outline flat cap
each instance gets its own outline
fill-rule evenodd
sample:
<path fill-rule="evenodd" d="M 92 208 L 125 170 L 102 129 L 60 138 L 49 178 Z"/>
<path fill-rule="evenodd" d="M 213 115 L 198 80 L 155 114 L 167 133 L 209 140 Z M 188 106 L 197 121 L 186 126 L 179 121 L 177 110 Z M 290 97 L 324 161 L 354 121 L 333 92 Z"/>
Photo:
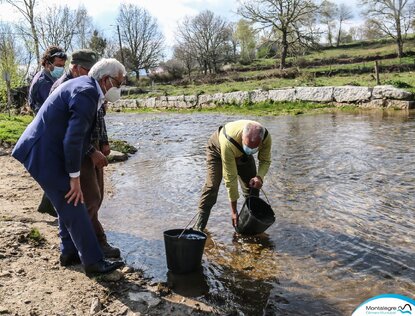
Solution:
<path fill-rule="evenodd" d="M 98 61 L 98 57 L 97 53 L 92 50 L 88 49 L 81 49 L 73 52 L 72 55 L 71 64 L 74 64 L 79 65 L 83 67 L 88 70 L 91 69 L 94 64 Z"/>

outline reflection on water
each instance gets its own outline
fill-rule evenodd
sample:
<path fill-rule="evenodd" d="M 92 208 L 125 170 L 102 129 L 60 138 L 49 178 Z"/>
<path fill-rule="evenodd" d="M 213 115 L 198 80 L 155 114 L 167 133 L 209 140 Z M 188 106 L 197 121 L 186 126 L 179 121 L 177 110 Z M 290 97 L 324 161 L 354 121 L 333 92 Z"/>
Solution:
<path fill-rule="evenodd" d="M 413 143 L 415 136 L 415 117 L 413 113 L 401 111 L 393 113 L 371 111 L 358 114 L 328 114 L 312 116 L 253 118 L 264 124 L 272 136 L 273 143 L 271 168 L 265 180 L 264 189 L 276 214 L 276 222 L 262 235 L 251 237 L 240 237 L 232 229 L 229 204 L 223 185 L 208 224 L 209 237 L 206 243 L 201 274 L 185 281 L 168 274 L 162 233 L 168 229 L 184 228 L 196 212 L 199 196 L 205 177 L 204 146 L 212 131 L 225 122 L 242 118 L 219 115 L 193 114 L 110 114 L 106 123 L 112 137 L 124 139 L 137 146 L 139 150 L 129 161 L 119 164 L 112 178 L 116 193 L 104 201 L 101 217 L 111 241 L 121 248 L 127 262 L 145 270 L 146 274 L 160 281 L 167 281 L 176 291 L 196 296 L 224 312 L 241 311 L 246 315 L 348 315 L 365 299 L 383 293 L 398 293 L 411 297 L 415 291 L 415 223 L 414 219 L 415 201 L 415 151 Z"/>

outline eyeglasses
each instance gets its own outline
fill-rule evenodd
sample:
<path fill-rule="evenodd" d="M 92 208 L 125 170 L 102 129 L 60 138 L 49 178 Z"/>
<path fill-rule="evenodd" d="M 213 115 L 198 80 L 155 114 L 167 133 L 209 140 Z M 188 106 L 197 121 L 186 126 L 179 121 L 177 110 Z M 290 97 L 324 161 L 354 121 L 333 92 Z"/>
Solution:
<path fill-rule="evenodd" d="M 63 59 L 67 59 L 67 56 L 65 52 L 60 52 L 62 51 L 58 52 L 57 52 L 53 54 L 50 56 L 51 58 L 56 57 Z"/>
<path fill-rule="evenodd" d="M 123 82 L 121 82 L 117 79 L 111 76 L 108 76 L 115 81 L 117 83 L 116 87 L 119 88 L 121 87 L 122 83 Z"/>

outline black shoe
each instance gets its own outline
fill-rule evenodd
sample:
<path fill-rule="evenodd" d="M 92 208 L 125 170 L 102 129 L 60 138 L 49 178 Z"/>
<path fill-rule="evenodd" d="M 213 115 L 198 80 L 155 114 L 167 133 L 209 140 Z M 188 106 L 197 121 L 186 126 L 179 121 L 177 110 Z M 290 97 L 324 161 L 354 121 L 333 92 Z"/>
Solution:
<path fill-rule="evenodd" d="M 100 274 L 104 274 L 109 273 L 123 266 L 125 262 L 119 261 L 112 262 L 106 260 L 102 260 L 94 264 L 86 265 L 84 266 L 85 272 L 85 273 L 89 276 Z"/>
<path fill-rule="evenodd" d="M 41 213 L 46 213 L 54 217 L 57 217 L 57 214 L 52 204 L 45 194 L 43 194 L 42 199 L 39 206 L 38 207 L 37 211 Z"/>
<path fill-rule="evenodd" d="M 107 243 L 104 243 L 100 245 L 103 252 L 105 258 L 120 258 L 120 251 L 118 248 L 114 247 L 113 247 Z"/>
<path fill-rule="evenodd" d="M 59 259 L 61 266 L 67 266 L 76 265 L 81 263 L 81 261 L 78 254 L 76 253 L 75 253 L 67 255 L 61 254 Z"/>

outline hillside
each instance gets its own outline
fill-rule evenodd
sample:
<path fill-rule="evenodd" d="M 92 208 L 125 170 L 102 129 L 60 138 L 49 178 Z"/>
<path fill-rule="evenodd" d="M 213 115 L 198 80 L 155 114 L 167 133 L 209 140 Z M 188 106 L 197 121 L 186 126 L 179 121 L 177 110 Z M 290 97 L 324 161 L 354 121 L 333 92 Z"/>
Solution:
<path fill-rule="evenodd" d="M 193 74 L 191 80 L 186 78 L 168 84 L 156 83 L 152 86 L 141 86 L 144 90 L 148 91 L 147 96 L 172 95 L 183 95 L 254 90 L 259 89 L 267 90 L 286 87 L 301 86 L 340 86 L 345 85 L 368 86 L 375 86 L 376 82 L 374 69 L 375 61 L 379 64 L 381 84 L 389 84 L 415 92 L 415 78 L 413 74 L 415 67 L 415 38 L 410 38 L 405 45 L 405 58 L 397 58 L 395 44 L 389 40 L 381 40 L 373 42 L 357 42 L 335 48 L 327 48 L 300 57 L 288 59 L 288 68 L 283 70 L 278 69 L 278 59 L 258 59 L 249 65 L 234 64 L 226 65 L 221 73 L 214 75 Z M 137 98 L 136 94 L 130 94 L 125 98 Z"/>

